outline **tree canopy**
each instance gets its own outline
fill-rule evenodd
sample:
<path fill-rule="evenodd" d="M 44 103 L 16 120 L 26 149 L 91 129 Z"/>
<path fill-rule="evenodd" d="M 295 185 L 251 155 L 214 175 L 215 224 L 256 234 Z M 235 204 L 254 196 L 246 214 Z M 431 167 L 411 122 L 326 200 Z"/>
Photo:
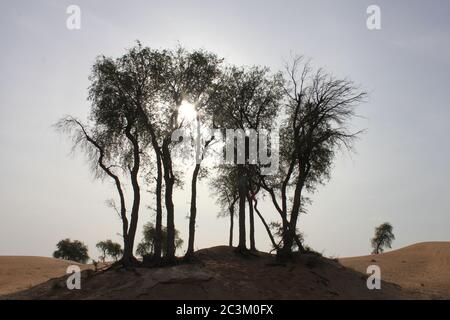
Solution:
<path fill-rule="evenodd" d="M 289 258 L 295 246 L 302 252 L 302 241 L 298 223 L 300 214 L 305 212 L 309 200 L 304 193 L 313 192 L 330 178 L 334 159 L 341 149 L 352 149 L 355 140 L 362 131 L 352 131 L 351 122 L 356 114 L 355 110 L 367 95 L 350 80 L 338 78 L 322 69 L 313 70 L 310 62 L 301 57 L 294 58 L 283 71 L 274 72 L 263 66 L 244 67 L 231 64 L 215 54 L 202 49 L 189 50 L 179 46 L 174 49 L 153 49 L 138 43 L 117 58 L 99 56 L 93 66 L 90 77 L 89 98 L 91 106 L 87 122 L 68 116 L 58 121 L 57 128 L 72 136 L 74 149 L 85 153 L 96 177 L 112 182 L 117 193 L 118 205 L 112 203 L 122 222 L 123 252 L 121 261 L 125 266 L 138 263 L 134 256 L 135 240 L 138 222 L 142 217 L 142 188 L 149 190 L 155 205 L 155 221 L 145 224 L 143 242 L 138 245 L 138 254 L 151 254 L 156 262 L 164 256 L 167 263 L 175 263 L 175 250 L 182 244 L 175 226 L 176 209 L 173 198 L 188 170 L 178 164 L 188 153 L 178 154 L 174 151 L 180 137 L 179 130 L 197 128 L 188 138 L 196 158 L 190 185 L 189 235 L 186 257 L 192 257 L 194 250 L 197 210 L 197 182 L 200 176 L 208 179 L 221 207 L 230 217 L 230 234 L 229 245 L 233 244 L 234 215 L 237 208 L 239 236 L 237 250 L 244 254 L 247 250 L 247 234 L 250 239 L 250 250 L 256 250 L 255 231 L 255 213 L 264 226 L 270 239 L 280 258 Z M 225 145 L 215 153 L 227 160 L 208 168 L 202 162 L 211 145 L 218 141 L 219 135 L 225 135 Z M 266 214 L 258 208 L 258 200 L 267 195 L 272 203 L 273 209 L 279 216 L 279 221 L 266 222 Z M 180 107 L 191 104 L 195 116 L 191 123 L 180 117 Z M 214 133 L 206 138 L 202 133 L 202 127 L 208 126 Z M 106 244 L 101 242 L 100 249 L 106 258 Z M 167 221 L 163 228 L 163 213 Z M 268 138 L 266 131 L 274 133 Z M 275 169 L 268 173 L 267 167 Z"/>
<path fill-rule="evenodd" d="M 98 242 L 96 246 L 102 253 L 103 254 L 99 257 L 104 263 L 108 256 L 117 261 L 123 253 L 123 250 L 120 244 L 108 239 L 108 240 Z"/>
<path fill-rule="evenodd" d="M 375 234 L 373 238 L 371 240 L 371 245 L 373 249 L 372 253 L 375 254 L 383 253 L 385 248 L 391 248 L 392 242 L 395 238 L 394 234 L 393 233 L 393 228 L 391 224 L 387 222 L 385 222 L 375 228 Z"/>
<path fill-rule="evenodd" d="M 64 239 L 60 241 L 56 244 L 57 250 L 53 252 L 53 257 L 55 258 L 73 261 L 80 263 L 85 263 L 89 260 L 88 249 L 86 245 L 82 242 L 77 240 Z"/>

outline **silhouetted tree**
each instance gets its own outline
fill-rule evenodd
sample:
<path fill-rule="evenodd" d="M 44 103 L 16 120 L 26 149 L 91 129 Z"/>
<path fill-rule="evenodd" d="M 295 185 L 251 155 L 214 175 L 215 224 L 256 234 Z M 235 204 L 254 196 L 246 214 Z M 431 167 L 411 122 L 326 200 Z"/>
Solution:
<path fill-rule="evenodd" d="M 162 200 L 163 178 L 163 169 L 161 143 L 161 137 L 165 123 L 161 123 L 161 114 L 168 111 L 162 107 L 160 96 L 161 83 L 165 80 L 161 76 L 163 66 L 169 58 L 165 51 L 159 52 L 143 46 L 138 41 L 137 45 L 130 49 L 122 58 L 127 66 L 127 70 L 132 74 L 132 78 L 136 80 L 137 85 L 134 89 L 141 99 L 136 99 L 134 103 L 136 110 L 144 129 L 148 133 L 151 145 L 154 152 L 156 166 L 155 189 L 156 211 L 155 243 L 154 254 L 154 259 L 160 259 L 162 250 Z M 153 178 L 151 172 L 147 181 L 149 181 Z"/>
<path fill-rule="evenodd" d="M 55 258 L 74 261 L 79 263 L 83 263 L 83 264 L 87 262 L 89 258 L 88 253 L 88 249 L 86 245 L 80 241 L 76 240 L 72 241 L 69 239 L 65 239 L 58 242 L 56 246 L 57 246 L 57 250 L 53 252 L 53 257 Z"/>
<path fill-rule="evenodd" d="M 106 262 L 105 261 L 107 257 L 107 251 L 108 247 L 106 241 L 101 241 L 96 244 L 97 249 L 101 252 L 101 256 L 99 258 L 102 262 Z"/>
<path fill-rule="evenodd" d="M 152 144 L 162 167 L 165 188 L 164 193 L 167 216 L 167 240 L 166 245 L 167 261 L 173 260 L 175 256 L 175 236 L 173 190 L 177 179 L 174 171 L 171 151 L 173 146 L 172 137 L 174 131 L 183 127 L 183 122 L 179 121 L 178 110 L 184 100 L 198 105 L 210 88 L 211 84 L 219 72 L 218 67 L 221 61 L 215 55 L 202 50 L 188 51 L 179 46 L 176 50 L 151 51 L 150 49 L 137 47 L 131 59 L 139 66 L 149 66 L 153 86 L 149 87 L 144 85 L 143 91 L 152 89 L 151 94 L 157 94 L 157 103 L 141 104 L 137 106 L 145 127 L 152 137 Z M 196 187 L 196 177 L 193 177 L 192 187 Z M 193 217 L 195 222 L 195 202 L 193 202 L 194 213 Z M 158 173 L 162 169 L 158 167 Z M 191 239 L 193 244 L 193 233 Z"/>
<path fill-rule="evenodd" d="M 254 210 L 257 214 L 264 226 L 274 249 L 279 249 L 279 244 L 278 246 L 276 242 L 273 233 L 271 229 L 270 224 L 268 224 L 258 208 L 258 201 L 259 187 L 258 185 L 256 190 L 251 192 L 251 194 L 249 198 L 249 203 L 253 206 Z"/>
<path fill-rule="evenodd" d="M 269 129 L 273 127 L 278 114 L 282 96 L 282 79 L 280 74 L 271 75 L 267 68 L 254 67 L 250 68 L 240 68 L 231 66 L 224 71 L 214 90 L 210 100 L 210 105 L 214 119 L 214 123 L 217 127 L 225 129 L 240 129 L 244 131 L 252 129 L 257 132 L 262 129 Z M 235 149 L 235 161 L 240 158 L 244 158 L 246 163 L 237 164 L 237 177 L 236 184 L 238 188 L 239 200 L 239 241 L 237 249 L 240 253 L 247 251 L 246 242 L 245 213 L 250 181 L 253 177 L 254 165 L 248 162 L 248 154 L 241 154 L 241 150 Z"/>
<path fill-rule="evenodd" d="M 122 159 L 123 158 L 121 148 L 118 148 L 114 140 L 110 139 L 110 136 L 107 131 L 98 128 L 89 129 L 77 119 L 69 116 L 60 120 L 56 125 L 58 129 L 68 133 L 72 136 L 73 142 L 73 149 L 74 151 L 77 147 L 86 154 L 91 164 L 91 167 L 96 177 L 102 179 L 106 176 L 113 180 L 120 199 L 120 208 L 117 210 L 122 221 L 122 231 L 124 243 L 124 247 L 129 247 L 128 227 L 129 223 L 128 219 L 124 192 L 121 177 L 123 172 Z"/>
<path fill-rule="evenodd" d="M 194 133 L 190 135 L 191 139 L 191 145 L 194 149 L 195 164 L 191 180 L 191 200 L 190 204 L 189 227 L 188 246 L 185 255 L 185 259 L 189 260 L 193 257 L 194 253 L 195 234 L 197 210 L 197 183 L 199 179 L 207 175 L 207 169 L 201 166 L 208 148 L 215 138 L 213 135 L 202 138 L 201 131 L 201 126 L 211 122 L 206 120 L 211 118 L 204 112 L 203 108 L 199 108 L 197 111 Z M 197 107 L 203 103 L 197 102 Z"/>
<path fill-rule="evenodd" d="M 229 233 L 229 246 L 233 246 L 233 242 L 234 220 L 236 204 L 239 198 L 238 188 L 236 183 L 237 179 L 237 172 L 236 167 L 232 166 L 221 166 L 216 169 L 215 175 L 210 179 L 210 186 L 213 191 L 216 198 L 216 201 L 222 210 L 219 216 L 229 216 L 230 220 Z"/>
<path fill-rule="evenodd" d="M 96 246 L 102 253 L 101 257 L 100 258 L 104 263 L 107 257 L 108 256 L 109 256 L 115 260 L 116 262 L 123 253 L 123 251 L 121 245 L 112 241 L 113 240 L 107 240 L 105 241 L 101 241 L 96 244 Z"/>
<path fill-rule="evenodd" d="M 283 246 L 278 252 L 279 258 L 287 258 L 291 255 L 293 243 L 298 242 L 296 234 L 298 215 L 304 211 L 307 200 L 303 195 L 304 188 L 312 193 L 318 184 L 324 183 L 330 176 L 331 166 L 337 151 L 340 147 L 351 148 L 353 142 L 359 132 L 353 133 L 348 130 L 349 122 L 355 115 L 354 110 L 355 106 L 362 101 L 366 94 L 362 92 L 349 80 L 340 80 L 326 73 L 321 69 L 313 73 L 308 62 L 304 63 L 302 58 L 296 58 L 286 69 L 287 80 L 285 84 L 286 117 L 283 122 L 280 134 L 280 169 L 277 175 L 261 178 L 261 185 L 270 195 L 273 203 L 282 220 L 283 236 Z M 292 203 L 288 208 L 289 191 L 292 191 Z"/>
<path fill-rule="evenodd" d="M 184 100 L 193 103 L 199 100 L 209 89 L 210 85 L 219 72 L 218 67 L 220 60 L 213 54 L 200 50 L 189 52 L 181 47 L 169 53 L 170 58 L 161 70 L 163 71 L 162 77 L 164 86 L 163 85 L 162 93 L 165 102 L 170 106 L 173 111 L 166 113 L 166 133 L 162 145 L 162 155 L 164 171 L 165 190 L 167 217 L 167 256 L 169 260 L 174 259 L 176 246 L 175 240 L 174 209 L 172 197 L 175 180 L 172 161 L 172 156 L 170 150 L 172 131 L 181 127 L 183 123 L 178 123 L 178 109 Z"/>
<path fill-rule="evenodd" d="M 297 228 L 298 216 L 305 211 L 308 200 L 304 195 L 304 191 L 312 192 L 330 177 L 332 163 L 340 147 L 350 148 L 359 132 L 349 132 L 349 122 L 355 116 L 354 108 L 366 96 L 351 81 L 337 79 L 320 69 L 315 73 L 301 58 L 297 58 L 286 68 L 285 77 L 280 73 L 273 74 L 266 68 L 257 67 L 243 68 L 234 66 L 222 67 L 222 60 L 212 53 L 202 50 L 190 51 L 178 46 L 175 50 L 154 50 L 138 43 L 117 59 L 100 56 L 94 64 L 90 78 L 89 99 L 91 103 L 89 122 L 85 124 L 72 117 L 63 118 L 56 126 L 72 135 L 74 147 L 79 147 L 88 157 L 97 178 L 109 177 L 114 183 L 121 203 L 116 209 L 122 221 L 122 232 L 124 243 L 122 261 L 125 267 L 136 262 L 133 253 L 140 208 L 142 178 L 153 187 L 150 192 L 155 194 L 156 208 L 156 221 L 143 229 L 150 237 L 138 245 L 138 254 L 149 253 L 157 260 L 164 254 L 167 262 L 174 262 L 176 249 L 182 243 L 174 224 L 175 210 L 173 201 L 174 187 L 181 184 L 182 171 L 173 163 L 176 158 L 174 135 L 180 129 L 191 129 L 189 141 L 195 148 L 196 161 L 191 178 L 191 187 L 188 246 L 185 257 L 190 258 L 194 253 L 197 206 L 197 182 L 207 171 L 201 162 L 216 137 L 200 137 L 201 125 L 221 130 L 238 129 L 242 135 L 227 142 L 244 142 L 245 148 L 232 147 L 234 164 L 241 162 L 234 166 L 219 165 L 211 185 L 218 194 L 218 202 L 230 217 L 230 234 L 229 245 L 233 245 L 234 211 L 238 206 L 239 234 L 238 252 L 246 252 L 246 212 L 248 204 L 250 249 L 256 250 L 254 212 L 260 218 L 279 257 L 288 258 L 296 246 L 303 251 L 302 240 Z M 280 127 L 280 166 L 276 174 L 267 177 L 261 173 L 264 164 L 250 159 L 250 139 L 255 131 L 257 141 L 263 129 L 271 130 Z M 282 221 L 273 229 L 258 209 L 258 199 L 264 196 L 267 192 Z M 179 109 L 185 101 L 195 106 L 198 116 L 190 123 L 179 117 Z M 131 211 L 127 211 L 124 188 L 127 181 L 131 181 L 132 195 Z M 162 227 L 163 197 L 167 215 L 166 228 Z M 105 259 L 107 254 L 106 243 L 98 243 Z M 114 254 L 115 260 L 121 254 Z M 258 142 L 256 150 L 261 148 Z"/>
<path fill-rule="evenodd" d="M 374 254 L 378 254 L 383 252 L 385 247 L 386 248 L 391 248 L 392 241 L 396 239 L 393 233 L 393 228 L 391 224 L 387 222 L 386 222 L 375 228 L 375 233 L 374 238 L 371 239 L 371 244 L 373 249 L 372 253 Z"/>
<path fill-rule="evenodd" d="M 90 115 L 91 129 L 73 117 L 67 117 L 60 120 L 56 126 L 72 134 L 75 147 L 80 146 L 90 159 L 97 177 L 109 176 L 114 180 L 120 199 L 120 214 L 123 226 L 124 251 L 122 259 L 125 266 L 134 262 L 133 252 L 134 242 L 138 220 L 140 204 L 140 189 L 139 176 L 141 167 L 142 153 L 148 143 L 148 139 L 142 132 L 142 125 L 136 105 L 146 102 L 139 91 L 141 73 L 134 71 L 133 66 L 125 56 L 115 60 L 103 56 L 98 58 L 92 69 L 90 78 L 89 99 L 91 103 L 91 111 Z M 124 193 L 120 176 L 126 174 L 132 183 L 133 197 L 130 219 L 128 222 Z"/>
<path fill-rule="evenodd" d="M 156 241 L 156 230 L 154 224 L 150 223 L 146 223 L 143 228 L 143 239 L 138 245 L 136 250 L 136 254 L 142 257 L 149 255 L 153 255 L 155 247 Z M 181 248 L 184 242 L 179 236 L 179 231 L 175 229 L 175 245 L 176 249 Z M 162 239 L 163 241 L 167 240 L 167 230 L 164 226 L 162 229 Z M 165 246 L 162 249 L 164 255 L 166 255 Z"/>
<path fill-rule="evenodd" d="M 118 243 L 111 242 L 110 244 L 109 242 L 108 254 L 115 260 L 113 261 L 118 261 L 121 256 L 123 255 L 123 250 L 120 244 Z"/>

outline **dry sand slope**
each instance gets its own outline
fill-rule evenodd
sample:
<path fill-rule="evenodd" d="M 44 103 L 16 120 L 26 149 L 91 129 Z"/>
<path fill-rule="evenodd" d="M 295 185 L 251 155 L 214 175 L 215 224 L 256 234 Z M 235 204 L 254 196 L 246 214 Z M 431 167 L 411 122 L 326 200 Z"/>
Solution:
<path fill-rule="evenodd" d="M 381 269 L 381 276 L 383 280 L 397 284 L 406 289 L 417 291 L 433 296 L 450 299 L 450 242 L 426 242 L 416 244 L 381 254 L 358 257 L 343 258 L 338 261 L 342 264 L 360 272 L 365 272 L 367 266 L 372 264 L 379 265 Z"/>
<path fill-rule="evenodd" d="M 184 264 L 171 267 L 150 269 L 138 268 L 128 271 L 121 269 L 95 273 L 92 269 L 83 272 L 82 289 L 70 291 L 65 287 L 65 277 L 53 279 L 29 289 L 1 297 L 5 299 L 405 299 L 409 298 L 418 299 L 430 298 L 429 295 L 412 292 L 390 283 L 382 283 L 382 290 L 368 290 L 366 286 L 366 275 L 345 267 L 334 261 L 311 254 L 298 256 L 295 262 L 284 265 L 276 264 L 273 256 L 266 253 L 258 253 L 258 256 L 251 256 L 244 258 L 235 254 L 232 248 L 222 246 L 201 250 L 197 254 L 200 262 L 193 264 Z M 21 276 L 15 273 L 12 277 L 20 282 Z"/>
<path fill-rule="evenodd" d="M 55 277 L 60 277 L 64 275 L 68 266 L 73 264 L 78 265 L 77 263 L 56 259 L 44 257 L 24 256 L 0 256 L 0 296 L 6 294 L 12 293 L 30 288 Z"/>

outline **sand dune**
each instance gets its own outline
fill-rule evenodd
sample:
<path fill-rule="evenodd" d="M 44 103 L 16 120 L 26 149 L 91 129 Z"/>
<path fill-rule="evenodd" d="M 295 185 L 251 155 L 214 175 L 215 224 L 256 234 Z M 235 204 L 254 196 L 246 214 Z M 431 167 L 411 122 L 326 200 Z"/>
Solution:
<path fill-rule="evenodd" d="M 0 294 L 2 299 L 415 299 L 450 298 L 450 242 L 432 242 L 418 244 L 383 254 L 339 259 L 341 263 L 313 254 L 299 255 L 294 262 L 282 265 L 276 262 L 272 255 L 260 252 L 256 255 L 244 258 L 235 254 L 233 248 L 222 246 L 200 250 L 197 254 L 199 262 L 193 264 L 185 264 L 162 268 L 137 268 L 132 270 L 116 269 L 104 272 L 84 271 L 82 279 L 82 289 L 70 291 L 65 287 L 65 271 L 70 262 L 50 258 L 34 257 L 0 257 Z M 381 268 L 383 281 L 381 290 L 368 290 L 366 284 L 366 269 L 369 264 L 378 264 Z M 82 268 L 91 268 L 85 264 Z"/>
<path fill-rule="evenodd" d="M 66 270 L 69 265 L 78 264 L 74 262 L 45 257 L 27 256 L 0 256 L 0 295 L 8 294 L 30 288 L 46 281 L 52 278 L 60 277 L 66 274 Z M 83 270 L 86 266 L 81 265 Z"/>
<path fill-rule="evenodd" d="M 424 242 L 405 247 L 397 250 L 393 250 L 382 254 L 356 257 L 343 258 L 339 260 L 341 264 L 360 272 L 365 272 L 368 265 L 373 264 L 380 266 L 381 270 L 381 276 L 383 280 L 397 284 L 404 288 L 439 297 L 444 297 L 450 300 L 450 242 Z"/>
<path fill-rule="evenodd" d="M 277 263 L 272 255 L 260 252 L 253 256 L 243 257 L 235 254 L 233 248 L 222 246 L 200 250 L 197 254 L 199 261 L 194 264 L 183 264 L 171 267 L 149 269 L 141 268 L 130 270 L 119 269 L 102 272 L 87 271 L 83 273 L 81 290 L 67 290 L 64 278 L 50 280 L 33 288 L 2 297 L 6 299 L 410 299 L 425 299 L 430 297 L 405 290 L 393 284 L 384 283 L 381 290 L 368 290 L 366 284 L 366 275 L 344 267 L 335 261 L 312 254 L 298 256 L 294 262 L 283 265 Z"/>

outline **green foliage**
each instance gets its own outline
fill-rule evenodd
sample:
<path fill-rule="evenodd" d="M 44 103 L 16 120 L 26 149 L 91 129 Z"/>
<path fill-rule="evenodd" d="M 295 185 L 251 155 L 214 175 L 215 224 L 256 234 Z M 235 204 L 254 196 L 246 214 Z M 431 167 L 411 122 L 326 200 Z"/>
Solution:
<path fill-rule="evenodd" d="M 100 258 L 104 263 L 106 259 L 109 256 L 115 260 L 116 261 L 122 256 L 123 252 L 121 245 L 118 243 L 113 242 L 109 239 L 105 241 L 101 241 L 96 244 L 96 246 L 102 253 L 101 257 Z"/>
<path fill-rule="evenodd" d="M 391 248 L 392 241 L 396 239 L 393 233 L 393 228 L 391 224 L 387 222 L 386 222 L 375 228 L 375 233 L 374 238 L 371 239 L 371 244 L 373 249 L 372 253 L 374 254 L 378 254 L 383 252 L 385 247 L 386 248 Z"/>
<path fill-rule="evenodd" d="M 234 66 L 230 66 L 223 70 L 220 80 L 216 83 L 213 91 L 210 97 L 209 112 L 213 114 L 215 124 L 222 128 L 232 128 L 247 129 L 251 128 L 257 130 L 264 128 L 269 129 L 273 127 L 281 105 L 282 97 L 282 86 L 283 80 L 280 72 L 274 75 L 270 73 L 269 69 L 264 67 L 256 67 L 247 68 Z"/>
<path fill-rule="evenodd" d="M 143 238 L 141 242 L 137 245 L 136 252 L 137 255 L 143 257 L 146 255 L 152 255 L 154 252 L 155 243 L 156 239 L 156 230 L 155 225 L 149 222 L 144 225 L 143 230 Z M 175 249 L 181 248 L 184 242 L 179 236 L 179 231 L 175 230 Z M 162 244 L 164 244 L 167 242 L 167 228 L 163 226 L 162 231 L 161 240 Z M 167 246 L 163 245 L 162 248 L 163 255 L 166 255 L 166 247 Z"/>
<path fill-rule="evenodd" d="M 88 249 L 86 245 L 80 241 L 76 240 L 72 241 L 69 239 L 65 239 L 58 242 L 56 246 L 57 246 L 57 250 L 53 253 L 53 257 L 60 259 L 69 260 L 74 261 L 80 263 L 86 263 L 89 258 L 88 253 Z"/>

